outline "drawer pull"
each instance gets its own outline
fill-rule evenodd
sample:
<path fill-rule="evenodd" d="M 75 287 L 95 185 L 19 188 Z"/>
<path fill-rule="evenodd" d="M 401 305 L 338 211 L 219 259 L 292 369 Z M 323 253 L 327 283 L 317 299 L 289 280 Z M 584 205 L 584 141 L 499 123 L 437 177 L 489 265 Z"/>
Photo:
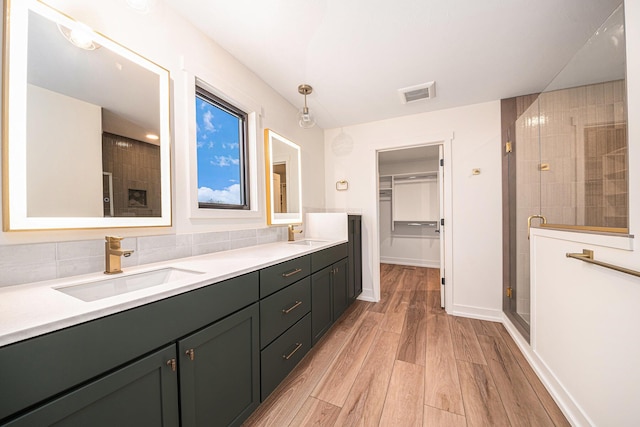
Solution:
<path fill-rule="evenodd" d="M 302 272 L 302 269 L 298 268 L 296 269 L 286 273 L 283 273 L 282 276 L 286 278 L 292 276 L 301 272 Z"/>
<path fill-rule="evenodd" d="M 296 308 L 300 306 L 302 303 L 302 301 L 296 301 L 294 305 L 291 307 L 287 309 L 282 309 L 282 313 L 284 314 L 288 314 Z"/>
<path fill-rule="evenodd" d="M 166 365 L 170 367 L 172 371 L 174 371 L 175 373 L 177 366 L 176 360 L 174 357 L 166 362 Z"/>
<path fill-rule="evenodd" d="M 188 349 L 190 350 L 186 350 L 185 353 L 189 358 L 192 362 L 195 358 L 195 354 L 194 349 Z"/>
<path fill-rule="evenodd" d="M 284 355 L 282 356 L 284 360 L 288 360 L 304 345 L 301 343 L 296 343 L 296 346 L 292 352 L 288 355 Z"/>

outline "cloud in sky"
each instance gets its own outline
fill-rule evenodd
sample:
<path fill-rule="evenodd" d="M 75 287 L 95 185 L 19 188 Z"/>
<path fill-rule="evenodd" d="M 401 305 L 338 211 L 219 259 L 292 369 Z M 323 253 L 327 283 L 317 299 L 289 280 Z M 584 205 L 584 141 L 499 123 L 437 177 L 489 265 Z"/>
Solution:
<path fill-rule="evenodd" d="M 240 204 L 240 184 L 234 184 L 221 190 L 216 190 L 206 187 L 200 187 L 198 190 L 198 201 L 204 203 L 211 203 L 234 204 Z"/>
<path fill-rule="evenodd" d="M 230 156 L 214 156 L 214 160 L 211 161 L 211 164 L 216 166 L 223 167 L 234 165 L 239 165 L 239 160 L 238 158 L 234 158 Z"/>
<path fill-rule="evenodd" d="M 234 150 L 238 149 L 239 145 L 239 143 L 235 142 L 230 143 L 226 142 L 228 143 L 223 143 L 222 146 L 225 149 L 229 149 Z"/>
<path fill-rule="evenodd" d="M 211 111 L 207 111 L 202 115 L 204 126 L 205 126 L 205 130 L 211 132 L 216 132 L 217 130 L 215 126 L 212 121 L 213 121 L 214 117 L 213 113 Z"/>

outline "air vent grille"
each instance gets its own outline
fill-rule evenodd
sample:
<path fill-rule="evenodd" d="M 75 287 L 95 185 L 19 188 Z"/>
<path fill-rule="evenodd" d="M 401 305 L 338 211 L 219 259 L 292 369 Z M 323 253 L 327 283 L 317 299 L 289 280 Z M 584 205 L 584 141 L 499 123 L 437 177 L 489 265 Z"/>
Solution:
<path fill-rule="evenodd" d="M 432 98 L 435 97 L 435 82 L 430 82 L 401 89 L 398 90 L 402 103 L 405 104 Z"/>

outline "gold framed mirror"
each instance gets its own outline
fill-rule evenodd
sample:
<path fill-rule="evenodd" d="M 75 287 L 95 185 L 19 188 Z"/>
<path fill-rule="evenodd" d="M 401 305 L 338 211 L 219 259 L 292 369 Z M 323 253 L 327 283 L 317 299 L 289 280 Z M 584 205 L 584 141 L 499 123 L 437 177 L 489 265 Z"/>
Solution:
<path fill-rule="evenodd" d="M 4 0 L 3 112 L 3 230 L 8 231 L 62 229 L 171 226 L 169 87 L 171 78 L 167 70 L 56 10 L 36 0 Z"/>
<path fill-rule="evenodd" d="M 269 129 L 265 129 L 264 134 L 265 147 L 266 193 L 267 219 L 268 225 L 281 225 L 302 223 L 301 172 L 301 155 L 299 146 L 286 138 Z"/>

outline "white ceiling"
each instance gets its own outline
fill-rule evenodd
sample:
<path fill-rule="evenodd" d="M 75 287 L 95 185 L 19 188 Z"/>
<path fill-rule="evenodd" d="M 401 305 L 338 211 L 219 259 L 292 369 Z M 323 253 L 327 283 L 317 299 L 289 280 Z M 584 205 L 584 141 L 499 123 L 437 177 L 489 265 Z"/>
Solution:
<path fill-rule="evenodd" d="M 240 0 L 164 0 L 254 72 L 294 105 L 301 106 L 304 98 L 296 91 L 300 83 L 312 84 L 314 92 L 308 99 L 309 106 L 324 129 L 499 99 L 540 91 L 546 86 L 621 2 L 616 0 Z M 405 105 L 399 102 L 398 89 L 436 80 L 436 99 Z"/>

